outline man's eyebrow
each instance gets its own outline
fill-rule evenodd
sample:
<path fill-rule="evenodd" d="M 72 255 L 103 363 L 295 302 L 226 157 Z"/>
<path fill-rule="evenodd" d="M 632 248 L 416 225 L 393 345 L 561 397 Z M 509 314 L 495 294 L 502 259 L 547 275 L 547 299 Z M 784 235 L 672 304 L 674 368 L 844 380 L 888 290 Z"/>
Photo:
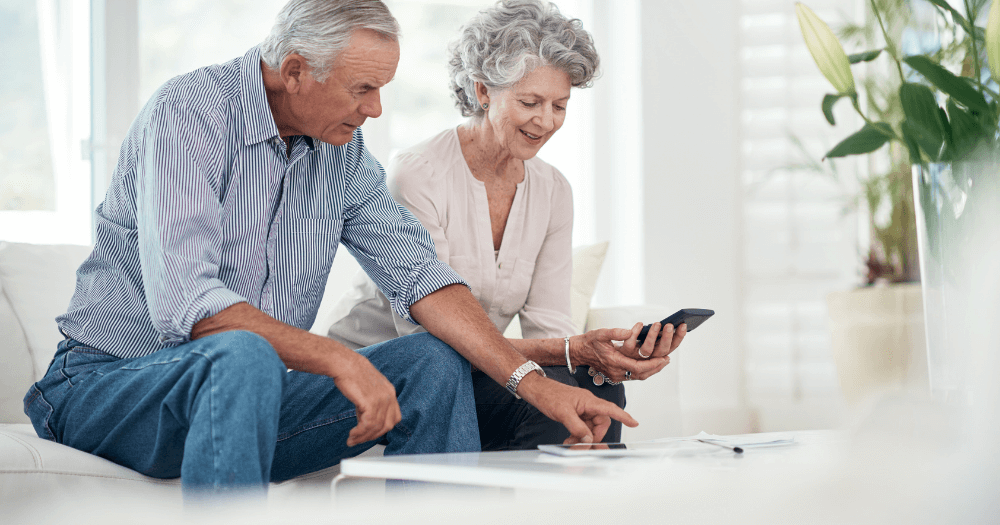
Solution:
<path fill-rule="evenodd" d="M 362 90 L 368 90 L 375 89 L 378 87 L 383 87 L 394 80 L 395 77 L 391 77 L 386 83 L 381 86 L 376 86 L 366 81 L 357 85 L 355 89 Z"/>

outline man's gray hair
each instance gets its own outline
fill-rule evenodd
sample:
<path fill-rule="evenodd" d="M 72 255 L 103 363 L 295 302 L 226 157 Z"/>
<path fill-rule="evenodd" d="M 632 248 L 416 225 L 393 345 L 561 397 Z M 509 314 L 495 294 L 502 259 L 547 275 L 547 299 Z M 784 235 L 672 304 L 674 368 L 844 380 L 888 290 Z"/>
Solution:
<path fill-rule="evenodd" d="M 505 89 L 514 85 L 536 66 L 548 65 L 568 73 L 572 87 L 590 87 L 599 67 L 599 57 L 590 34 L 583 28 L 580 19 L 567 19 L 553 3 L 536 0 L 501 0 L 493 7 L 484 10 L 461 28 L 459 39 L 450 46 L 451 58 L 449 62 L 452 91 L 462 115 L 480 117 L 485 113 L 476 99 L 474 83 L 479 82 L 491 88 Z"/>
<path fill-rule="evenodd" d="M 387 39 L 398 41 L 400 29 L 399 24 L 381 0 L 290 0 L 278 14 L 270 33 L 260 46 L 262 60 L 270 69 L 278 71 L 288 54 L 297 53 L 302 55 L 313 70 L 312 75 L 319 82 L 325 81 L 339 53 L 347 47 L 354 32 L 361 29 L 373 30 Z"/>

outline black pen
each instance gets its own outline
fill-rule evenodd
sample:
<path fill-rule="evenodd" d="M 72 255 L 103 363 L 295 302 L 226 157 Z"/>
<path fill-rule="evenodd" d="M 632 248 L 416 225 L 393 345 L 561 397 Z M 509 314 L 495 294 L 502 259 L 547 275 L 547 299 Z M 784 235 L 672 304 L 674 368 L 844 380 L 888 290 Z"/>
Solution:
<path fill-rule="evenodd" d="M 696 440 L 703 443 L 711 444 L 728 449 L 729 449 L 738 454 L 743 453 L 743 448 L 736 446 L 731 446 L 712 441 L 709 441 L 701 439 Z"/>

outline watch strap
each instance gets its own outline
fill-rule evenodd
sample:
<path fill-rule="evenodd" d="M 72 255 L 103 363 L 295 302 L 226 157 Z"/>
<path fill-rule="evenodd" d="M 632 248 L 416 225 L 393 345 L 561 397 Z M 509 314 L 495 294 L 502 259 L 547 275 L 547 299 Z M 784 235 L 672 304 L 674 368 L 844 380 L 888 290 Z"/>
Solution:
<path fill-rule="evenodd" d="M 514 371 L 508 380 L 505 386 L 508 391 L 518 399 L 522 399 L 517 393 L 517 389 L 521 380 L 529 373 L 532 371 L 538 372 L 542 377 L 546 377 L 544 370 L 536 363 L 534 361 L 528 360 Z"/>

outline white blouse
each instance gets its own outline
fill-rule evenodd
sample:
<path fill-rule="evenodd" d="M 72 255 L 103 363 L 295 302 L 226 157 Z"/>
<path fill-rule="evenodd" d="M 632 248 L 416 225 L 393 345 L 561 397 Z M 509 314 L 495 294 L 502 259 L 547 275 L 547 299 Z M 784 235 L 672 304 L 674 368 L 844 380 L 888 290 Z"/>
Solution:
<path fill-rule="evenodd" d="M 518 184 L 498 254 L 494 251 L 491 224 L 485 184 L 472 175 L 462 153 L 456 129 L 449 129 L 394 156 L 388 166 L 389 188 L 394 198 L 413 213 L 427 229 L 434 240 L 438 259 L 450 265 L 469 283 L 473 294 L 502 333 L 515 315 L 519 314 L 523 338 L 548 338 L 576 334 L 570 312 L 573 205 L 570 185 L 558 170 L 536 157 L 525 162 L 525 178 Z M 393 313 L 386 298 L 364 272 L 358 272 L 350 288 L 335 306 L 329 336 L 354 349 L 424 330 Z"/>

